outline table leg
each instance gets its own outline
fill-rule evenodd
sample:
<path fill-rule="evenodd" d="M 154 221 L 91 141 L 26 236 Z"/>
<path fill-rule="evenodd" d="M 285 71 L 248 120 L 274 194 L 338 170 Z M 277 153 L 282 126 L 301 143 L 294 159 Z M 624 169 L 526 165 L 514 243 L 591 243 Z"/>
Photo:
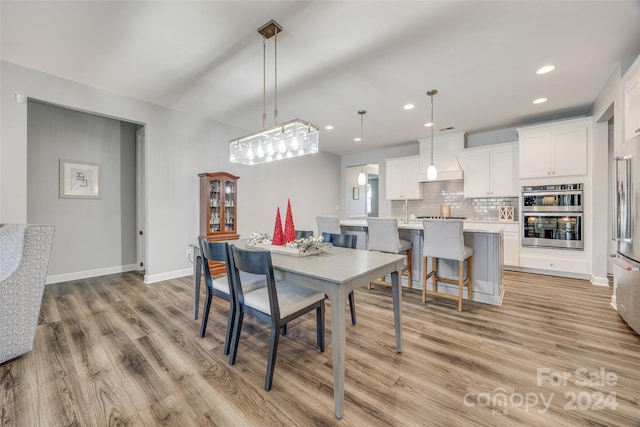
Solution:
<path fill-rule="evenodd" d="M 193 254 L 194 256 L 193 268 L 194 286 L 194 308 L 193 306 L 194 314 L 194 320 L 198 319 L 199 302 L 200 292 L 201 275 L 202 269 L 202 258 L 199 254 L 199 251 L 194 248 Z"/>
<path fill-rule="evenodd" d="M 400 272 L 396 271 L 391 273 L 392 287 L 392 295 L 394 311 L 394 317 L 397 352 L 400 353 L 402 352 L 402 328 L 401 330 L 402 314 L 401 306 L 402 298 L 402 290 L 401 279 Z"/>
<path fill-rule="evenodd" d="M 330 288 L 328 296 L 331 304 L 331 329 L 332 341 L 333 363 L 334 389 L 335 417 L 339 419 L 342 418 L 343 412 L 345 369 L 345 355 L 346 333 L 346 300 L 349 294 L 344 291 L 344 287 L 335 286 Z"/>

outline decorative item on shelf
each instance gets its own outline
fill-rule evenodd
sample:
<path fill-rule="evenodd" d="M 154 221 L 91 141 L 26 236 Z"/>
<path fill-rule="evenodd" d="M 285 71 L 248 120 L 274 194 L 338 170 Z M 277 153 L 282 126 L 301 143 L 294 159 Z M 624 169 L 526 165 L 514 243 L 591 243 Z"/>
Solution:
<path fill-rule="evenodd" d="M 278 125 L 277 90 L 277 34 L 282 31 L 282 27 L 272 19 L 257 30 L 263 36 L 263 130 L 246 136 L 230 140 L 230 162 L 248 165 L 254 165 L 282 159 L 317 153 L 319 148 L 319 127 L 307 121 L 296 119 Z M 265 109 L 266 101 L 266 40 L 274 36 L 274 67 L 275 71 L 274 108 L 274 126 L 266 129 L 266 113 Z"/>
<path fill-rule="evenodd" d="M 281 218 L 279 208 L 278 206 L 277 210 L 274 228 L 274 234 L 272 242 L 273 245 L 283 245 L 286 243 L 283 232 Z"/>
<path fill-rule="evenodd" d="M 366 115 L 366 110 L 359 110 L 358 113 L 360 115 L 361 119 L 360 146 L 361 144 L 361 169 L 357 179 L 358 181 L 358 185 L 362 186 L 367 183 L 367 179 L 366 174 L 364 170 L 363 155 L 363 118 L 365 113 Z"/>
<path fill-rule="evenodd" d="M 439 92 L 436 89 L 427 91 L 427 95 L 430 96 L 431 102 L 431 119 L 430 123 L 431 131 L 431 147 L 430 164 L 427 170 L 427 180 L 433 180 L 437 179 L 437 175 L 438 173 L 436 168 L 433 162 L 434 140 L 434 132 L 435 126 L 434 119 L 433 96 Z"/>
<path fill-rule="evenodd" d="M 499 221 L 514 221 L 514 207 L 512 206 L 500 206 L 499 209 Z"/>
<path fill-rule="evenodd" d="M 296 240 L 295 229 L 291 208 L 290 199 L 288 199 L 286 217 L 285 221 L 284 234 L 285 244 Z"/>

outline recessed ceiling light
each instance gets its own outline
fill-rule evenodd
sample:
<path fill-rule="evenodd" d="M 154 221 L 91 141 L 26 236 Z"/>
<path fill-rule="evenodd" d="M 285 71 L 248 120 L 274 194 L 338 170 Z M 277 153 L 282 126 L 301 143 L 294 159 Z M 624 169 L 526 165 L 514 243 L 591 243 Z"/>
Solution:
<path fill-rule="evenodd" d="M 415 108 L 415 105 L 413 104 L 406 104 L 403 108 L 406 110 L 411 110 Z"/>
<path fill-rule="evenodd" d="M 537 74 L 544 74 L 548 73 L 552 71 L 556 68 L 555 65 L 544 65 L 544 66 L 537 70 Z"/>
<path fill-rule="evenodd" d="M 334 129 L 333 125 L 326 125 L 325 128 L 327 130 L 332 130 Z"/>
<path fill-rule="evenodd" d="M 543 103 L 547 101 L 547 98 L 538 98 L 533 101 L 533 104 L 539 104 Z"/>
<path fill-rule="evenodd" d="M 355 139 L 354 137 L 354 142 L 360 142 L 361 140 L 361 138 L 360 137 L 356 137 Z"/>
<path fill-rule="evenodd" d="M 429 122 L 424 125 L 426 127 L 432 127 L 433 125 L 433 123 Z"/>

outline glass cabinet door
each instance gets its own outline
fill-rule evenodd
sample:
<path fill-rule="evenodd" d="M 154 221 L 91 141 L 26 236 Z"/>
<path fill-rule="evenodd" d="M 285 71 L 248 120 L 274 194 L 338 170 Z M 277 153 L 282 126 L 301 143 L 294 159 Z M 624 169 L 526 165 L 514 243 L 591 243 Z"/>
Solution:
<path fill-rule="evenodd" d="M 236 227 L 236 186 L 235 182 L 229 181 L 225 181 L 225 190 L 224 223 L 225 231 L 235 231 Z"/>
<path fill-rule="evenodd" d="M 221 180 L 210 180 L 210 208 L 209 231 L 212 233 L 221 231 L 221 210 L 222 196 L 220 191 L 221 187 Z"/>

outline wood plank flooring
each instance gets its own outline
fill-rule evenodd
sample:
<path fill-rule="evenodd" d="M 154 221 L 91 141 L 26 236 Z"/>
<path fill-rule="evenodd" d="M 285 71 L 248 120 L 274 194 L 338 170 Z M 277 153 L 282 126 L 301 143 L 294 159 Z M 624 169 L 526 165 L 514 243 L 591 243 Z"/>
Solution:
<path fill-rule="evenodd" d="M 462 314 L 456 311 L 455 302 L 437 298 L 422 305 L 420 290 L 403 290 L 403 354 L 396 354 L 390 289 L 382 286 L 355 291 L 358 323 L 347 327 L 346 377 L 344 419 L 334 419 L 330 312 L 326 315 L 328 348 L 321 354 L 315 348 L 315 317 L 311 314 L 289 325 L 288 335 L 281 338 L 272 391 L 263 390 L 268 344 L 268 326 L 250 317 L 246 317 L 236 365 L 230 366 L 222 351 L 228 306 L 223 300 L 214 299 L 206 337 L 198 338 L 199 321 L 192 320 L 192 277 L 145 285 L 137 273 L 125 273 L 46 286 L 33 352 L 0 366 L 0 426 L 259 426 L 306 425 L 379 426 L 640 426 L 640 337 L 629 329 L 610 306 L 611 288 L 594 286 L 584 281 L 506 272 L 504 305 L 500 307 L 465 302 Z"/>

